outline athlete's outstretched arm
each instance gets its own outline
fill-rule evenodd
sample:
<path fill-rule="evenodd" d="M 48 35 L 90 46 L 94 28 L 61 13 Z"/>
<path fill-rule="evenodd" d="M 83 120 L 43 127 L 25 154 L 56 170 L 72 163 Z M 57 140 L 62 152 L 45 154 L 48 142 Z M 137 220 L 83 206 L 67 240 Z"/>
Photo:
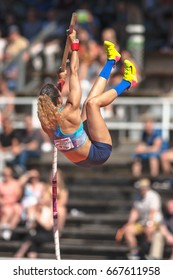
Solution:
<path fill-rule="evenodd" d="M 79 43 L 80 42 L 76 41 L 76 32 L 77 31 L 73 30 L 73 33 L 69 34 L 69 38 L 71 43 L 72 52 L 71 56 L 70 69 L 69 88 L 70 91 L 69 95 L 67 99 L 67 104 L 71 104 L 72 106 L 75 110 L 79 108 L 80 107 L 81 97 L 82 95 L 80 83 L 78 74 L 79 68 L 79 57 L 78 55 Z"/>

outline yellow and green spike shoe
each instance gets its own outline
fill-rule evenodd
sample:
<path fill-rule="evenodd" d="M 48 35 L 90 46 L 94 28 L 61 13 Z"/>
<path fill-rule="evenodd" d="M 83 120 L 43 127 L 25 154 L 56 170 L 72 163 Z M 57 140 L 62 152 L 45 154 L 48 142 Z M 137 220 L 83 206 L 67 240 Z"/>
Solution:
<path fill-rule="evenodd" d="M 130 82 L 131 84 L 130 88 L 131 87 L 135 87 L 138 81 L 137 82 L 136 70 L 135 66 L 132 62 L 128 60 L 124 60 L 124 74 L 123 79 Z"/>
<path fill-rule="evenodd" d="M 107 59 L 110 60 L 115 60 L 117 62 L 120 60 L 121 56 L 121 54 L 116 50 L 115 46 L 112 42 L 108 41 L 104 41 L 104 44 L 105 52 L 107 55 Z"/>

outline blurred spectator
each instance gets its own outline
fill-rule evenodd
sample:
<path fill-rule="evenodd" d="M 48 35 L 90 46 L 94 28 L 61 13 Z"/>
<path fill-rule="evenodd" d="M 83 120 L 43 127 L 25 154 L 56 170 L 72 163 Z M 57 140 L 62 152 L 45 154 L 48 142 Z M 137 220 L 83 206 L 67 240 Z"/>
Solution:
<path fill-rule="evenodd" d="M 173 200 L 172 198 L 168 200 L 166 204 L 166 214 L 165 212 L 163 224 L 161 227 L 161 232 L 165 238 L 167 243 L 168 244 L 172 246 L 172 250 L 170 258 L 171 259 L 173 260 Z"/>
<path fill-rule="evenodd" d="M 99 45 L 95 40 L 91 39 L 91 37 L 90 33 L 86 30 L 82 28 L 79 28 L 78 35 L 78 36 L 80 43 L 79 55 L 80 63 L 79 76 L 80 80 L 87 80 L 91 81 L 92 77 L 93 79 L 93 74 L 95 75 L 98 70 L 98 64 L 97 60 L 101 51 L 101 49 Z"/>
<path fill-rule="evenodd" d="M 166 151 L 161 154 L 161 163 L 163 171 L 166 174 L 170 174 L 173 170 L 172 166 L 173 160 L 173 148 L 170 149 Z"/>
<path fill-rule="evenodd" d="M 79 77 L 83 94 L 83 98 L 86 98 L 93 84 L 93 82 L 96 76 L 101 68 L 99 56 L 102 51 L 102 49 L 98 43 L 95 40 L 91 39 L 90 35 L 88 31 L 80 27 L 78 31 L 79 41 L 80 39 L 80 45 L 79 56 L 80 60 Z M 66 88 L 67 86 L 67 82 L 65 86 Z"/>
<path fill-rule="evenodd" d="M 149 12 L 149 11 L 154 9 L 157 3 L 157 0 L 144 0 L 142 1 L 143 5 L 143 9 L 148 12 Z"/>
<path fill-rule="evenodd" d="M 65 24 L 62 22 L 61 21 L 61 16 L 59 10 L 58 10 L 54 8 L 50 8 L 50 9 L 46 11 L 44 23 L 44 28 L 48 26 L 48 25 L 52 23 L 56 24 L 56 29 L 50 34 L 50 38 L 56 39 L 56 40 L 60 37 L 64 37 L 64 35 L 66 28 Z"/>
<path fill-rule="evenodd" d="M 57 11 L 53 9 L 50 9 L 46 14 L 47 19 L 44 23 L 44 29 L 49 27 L 49 25 L 54 24 L 56 27 L 49 35 L 46 39 L 46 40 L 43 51 L 45 59 L 45 70 L 47 73 L 52 72 L 52 73 L 56 71 L 57 71 L 57 53 L 59 56 L 62 50 L 61 48 L 62 38 L 64 37 L 65 29 L 64 25 L 60 23 L 58 18 Z"/>
<path fill-rule="evenodd" d="M 0 184 L 0 236 L 4 239 L 8 240 L 11 238 L 12 232 L 16 227 L 20 221 L 21 213 L 21 209 L 20 200 L 22 196 L 22 191 L 20 182 L 16 179 L 14 179 L 12 169 L 9 167 L 5 167 L 3 171 L 3 180 Z"/>
<path fill-rule="evenodd" d="M 115 28 L 117 34 L 117 38 L 120 46 L 120 49 L 122 49 L 126 48 L 126 41 L 127 37 L 126 28 L 127 23 L 128 11 L 127 5 L 125 1 L 118 1 L 116 4 L 116 15 L 117 15 L 114 28 Z"/>
<path fill-rule="evenodd" d="M 2 28 L 4 36 L 7 37 L 8 35 L 9 27 L 13 25 L 17 25 L 17 21 L 18 21 L 14 12 L 10 9 L 8 9 L 7 6 L 3 16 L 3 21 Z"/>
<path fill-rule="evenodd" d="M 52 202 L 52 187 L 50 183 L 46 186 L 44 186 L 44 191 L 39 192 L 41 195 L 33 206 L 33 210 L 32 214 L 34 219 L 32 221 L 32 227 L 29 228 L 29 232 L 25 238 L 23 243 L 15 255 L 16 258 L 20 258 L 25 256 L 27 253 L 27 257 L 32 258 L 36 258 L 38 254 L 38 250 L 41 244 L 45 242 L 49 242 L 53 241 L 53 231 Z M 58 217 L 58 228 L 60 236 L 61 236 L 66 220 L 67 212 L 68 192 L 65 184 L 62 172 L 59 168 L 57 171 L 57 195 Z M 36 171 L 32 170 L 27 173 L 21 177 L 22 182 L 26 181 L 27 176 L 31 178 Z M 24 201 L 25 203 L 28 198 L 24 196 L 22 203 L 22 205 Z"/>
<path fill-rule="evenodd" d="M 154 177 L 158 176 L 159 172 L 159 168 L 160 160 L 161 153 L 168 149 L 168 145 L 167 141 L 163 140 L 161 130 L 159 129 L 154 128 L 154 120 L 150 116 L 145 118 L 144 125 L 141 142 L 137 145 L 136 150 L 135 148 L 134 162 L 132 166 L 132 170 L 133 176 L 137 177 L 141 175 L 142 169 L 142 163 L 147 160 L 149 160 L 150 170 L 150 175 Z"/>
<path fill-rule="evenodd" d="M 138 3 L 134 3 L 134 1 L 129 1 L 125 4 L 127 5 L 127 24 L 143 24 L 143 13 L 139 2 L 139 5 Z"/>
<path fill-rule="evenodd" d="M 75 0 L 65 0 L 63 1 L 55 0 L 54 4 L 55 2 L 56 4 L 58 9 L 63 10 L 64 10 L 64 11 L 69 9 L 71 12 L 71 8 L 73 11 L 75 7 L 76 9 L 76 2 L 79 2 Z"/>
<path fill-rule="evenodd" d="M 0 82 L 0 132 L 2 129 L 2 123 L 5 118 L 7 118 L 7 117 L 12 119 L 13 117 L 15 105 L 14 106 L 15 96 L 14 92 L 9 90 L 7 82 L 5 78 L 3 77 L 1 77 Z"/>
<path fill-rule="evenodd" d="M 2 31 L 0 28 L 0 70 L 2 68 L 3 64 L 3 58 L 4 50 L 6 46 L 7 42 L 6 38 L 3 37 Z"/>
<path fill-rule="evenodd" d="M 4 63 L 12 61 L 20 52 L 29 46 L 29 41 L 25 38 L 22 36 L 21 36 L 19 28 L 17 25 L 12 25 L 9 27 L 8 34 L 8 38 L 7 36 L 8 42 L 4 51 Z M 8 87 L 11 89 L 16 89 L 18 77 L 18 66 L 16 62 L 13 62 L 15 63 L 11 63 L 7 68 L 6 66 L 5 72 L 4 72 L 8 82 Z"/>
<path fill-rule="evenodd" d="M 153 233 L 157 230 L 162 220 L 162 203 L 160 195 L 155 191 L 151 189 L 150 185 L 150 181 L 147 179 L 141 179 L 140 181 L 136 182 L 135 186 L 139 189 L 140 197 L 134 201 L 133 207 L 130 212 L 127 224 L 126 224 L 120 229 L 122 233 L 125 237 L 125 239 L 130 250 L 130 254 L 128 256 L 129 259 L 140 259 L 137 237 L 138 235 L 145 234 L 147 241 L 151 242 L 152 237 Z M 119 232 L 117 235 L 117 240 L 119 240 Z"/>
<path fill-rule="evenodd" d="M 20 23 L 22 25 L 25 18 L 26 13 L 27 9 L 28 8 L 26 4 L 26 0 L 22 1 L 18 0 L 11 0 L 15 3 L 13 4 L 11 4 L 9 0 L 8 3 L 9 1 L 9 9 L 8 9 L 12 14 L 14 18 L 14 15 L 16 19 L 15 21 L 13 20 L 9 21 L 8 19 L 8 23 L 9 25 L 16 24 L 16 22 Z"/>
<path fill-rule="evenodd" d="M 5 61 L 9 61 L 13 59 L 16 55 L 20 53 L 20 51 L 28 47 L 29 45 L 29 41 L 24 37 L 20 34 L 20 31 L 18 26 L 16 25 L 11 25 L 8 30 L 8 41 L 7 45 L 5 49 L 4 58 Z"/>
<path fill-rule="evenodd" d="M 51 6 L 57 2 L 57 0 L 48 0 L 50 1 L 44 0 L 25 0 L 25 2 L 27 5 L 27 7 L 33 7 L 38 11 L 39 15 L 40 16 L 44 16 L 45 12 L 49 9 L 50 9 Z M 59 0 L 58 1 L 59 3 Z"/>
<path fill-rule="evenodd" d="M 104 28 L 102 31 L 101 35 L 102 39 L 102 44 L 105 40 L 110 41 L 116 45 L 117 49 L 119 52 L 119 47 L 117 45 L 118 45 L 116 32 L 114 28 L 106 27 L 108 28 Z"/>
<path fill-rule="evenodd" d="M 154 235 L 152 240 L 152 244 L 151 245 L 152 249 L 147 257 L 147 259 L 163 259 L 163 258 L 165 243 L 172 246 L 172 250 L 171 252 L 170 259 L 173 259 L 173 199 L 171 198 L 167 200 L 166 205 L 166 210 L 164 214 L 164 217 L 163 222 L 160 227 L 159 232 L 157 232 L 157 235 Z M 159 247 L 159 251 L 158 249 Z"/>
<path fill-rule="evenodd" d="M 114 9 L 116 12 L 116 18 L 111 26 L 116 30 L 118 42 L 120 46 L 120 49 L 126 49 L 128 44 L 129 36 L 130 35 L 127 31 L 127 27 L 130 25 L 132 26 L 136 25 L 143 24 L 143 20 L 142 13 L 140 6 L 140 3 L 138 6 L 138 4 L 131 1 L 126 2 L 128 1 L 120 0 L 122 1 L 116 1 L 115 0 Z"/>
<path fill-rule="evenodd" d="M 80 69 L 79 76 L 81 80 L 85 78 L 87 74 L 85 73 L 87 73 L 90 62 L 90 57 L 88 53 L 88 46 L 87 48 L 88 43 L 91 39 L 90 35 L 88 31 L 82 28 L 79 28 L 78 32 L 78 36 L 80 43 L 79 55 L 80 61 Z M 83 69 L 84 66 L 84 70 Z M 83 73 L 84 72 L 84 75 Z"/>
<path fill-rule="evenodd" d="M 36 9 L 32 7 L 30 7 L 27 11 L 26 18 L 25 22 L 22 25 L 22 29 L 24 37 L 31 41 L 37 36 L 42 29 L 43 25 L 43 23 L 40 18 L 38 14 Z"/>
<path fill-rule="evenodd" d="M 17 136 L 16 131 L 13 129 L 12 124 L 10 120 L 6 118 L 3 122 L 2 133 L 0 133 L 0 159 L 1 157 L 0 166 L 0 176 L 5 166 L 6 162 L 11 160 L 14 159 L 13 148 L 16 144 L 18 145 L 16 138 Z"/>
<path fill-rule="evenodd" d="M 94 15 L 90 7 L 90 4 L 87 2 L 81 2 L 80 7 L 76 12 L 77 14 L 77 23 L 79 27 L 88 31 L 92 39 L 97 40 L 98 38 L 99 33 L 100 29 L 100 22 L 97 17 L 98 16 Z"/>
<path fill-rule="evenodd" d="M 26 225 L 29 229 L 31 227 L 35 220 L 35 207 L 36 205 L 39 201 L 45 189 L 45 185 L 41 180 L 39 171 L 35 169 L 33 169 L 24 173 L 19 179 L 23 188 L 23 195 L 21 200 L 22 214 L 22 219 L 25 223 L 26 221 Z"/>
<path fill-rule="evenodd" d="M 172 0 L 156 0 L 150 1 L 145 0 L 143 5 L 144 5 L 145 14 L 144 20 L 145 18 L 146 32 L 147 39 L 146 44 L 147 50 L 161 49 L 166 50 L 170 48 L 170 44 L 169 37 L 171 33 L 172 10 Z"/>
<path fill-rule="evenodd" d="M 37 159 L 41 157 L 41 146 L 43 142 L 43 137 L 41 132 L 40 129 L 35 129 L 33 125 L 33 123 L 32 116 L 29 115 L 25 117 L 25 129 L 23 133 L 20 137 L 18 144 L 13 149 L 13 151 L 15 155 L 15 159 L 8 163 L 14 165 L 15 171 L 19 174 L 23 173 L 27 168 L 27 164 L 29 159 L 33 158 L 37 158 Z"/>
<path fill-rule="evenodd" d="M 37 204 L 35 205 L 34 212 L 35 221 L 33 227 L 29 231 L 27 235 L 24 240 L 24 242 L 16 253 L 14 257 L 19 258 L 24 257 L 26 253 L 28 258 L 37 258 L 40 245 L 46 242 L 53 242 L 53 222 L 51 204 L 52 200 L 51 199 L 51 194 L 48 189 L 45 189 Z"/>

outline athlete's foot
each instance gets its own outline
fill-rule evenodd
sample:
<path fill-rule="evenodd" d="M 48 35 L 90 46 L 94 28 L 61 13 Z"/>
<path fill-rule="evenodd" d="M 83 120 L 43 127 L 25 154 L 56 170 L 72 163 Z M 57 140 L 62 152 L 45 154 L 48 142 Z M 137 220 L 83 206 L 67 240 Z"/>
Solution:
<path fill-rule="evenodd" d="M 127 60 L 124 60 L 124 74 L 123 79 L 131 83 L 131 87 L 130 85 L 131 88 L 136 86 L 137 82 L 136 69 L 134 65 L 131 61 Z"/>
<path fill-rule="evenodd" d="M 104 45 L 105 51 L 107 55 L 107 59 L 110 60 L 115 60 L 115 62 L 118 62 L 120 60 L 121 56 L 121 54 L 117 51 L 115 46 L 112 42 L 108 41 L 104 41 Z"/>

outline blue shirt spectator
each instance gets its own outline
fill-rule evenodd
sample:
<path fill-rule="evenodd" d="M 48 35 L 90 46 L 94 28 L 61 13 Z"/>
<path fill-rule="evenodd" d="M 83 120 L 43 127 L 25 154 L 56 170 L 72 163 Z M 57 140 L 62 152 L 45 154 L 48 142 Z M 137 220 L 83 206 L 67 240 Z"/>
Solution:
<path fill-rule="evenodd" d="M 162 138 L 162 133 L 161 129 L 153 129 L 152 134 L 148 135 L 146 131 L 143 131 L 142 137 L 142 141 L 148 145 L 148 146 L 152 146 L 157 138 L 163 139 L 162 140 L 162 141 L 160 149 L 157 154 L 160 155 L 160 153 L 168 149 L 169 147 L 169 145 L 167 141 Z"/>
<path fill-rule="evenodd" d="M 134 162 L 132 168 L 132 172 L 135 177 L 141 176 L 142 168 L 142 162 L 146 160 L 149 160 L 150 170 L 151 176 L 155 177 L 159 174 L 159 170 L 160 164 L 159 162 L 161 154 L 169 148 L 168 142 L 167 141 L 163 139 L 161 130 L 154 127 L 154 123 L 153 119 L 150 117 L 146 119 L 144 123 L 144 127 L 140 143 L 137 146 L 135 150 L 134 157 Z"/>

